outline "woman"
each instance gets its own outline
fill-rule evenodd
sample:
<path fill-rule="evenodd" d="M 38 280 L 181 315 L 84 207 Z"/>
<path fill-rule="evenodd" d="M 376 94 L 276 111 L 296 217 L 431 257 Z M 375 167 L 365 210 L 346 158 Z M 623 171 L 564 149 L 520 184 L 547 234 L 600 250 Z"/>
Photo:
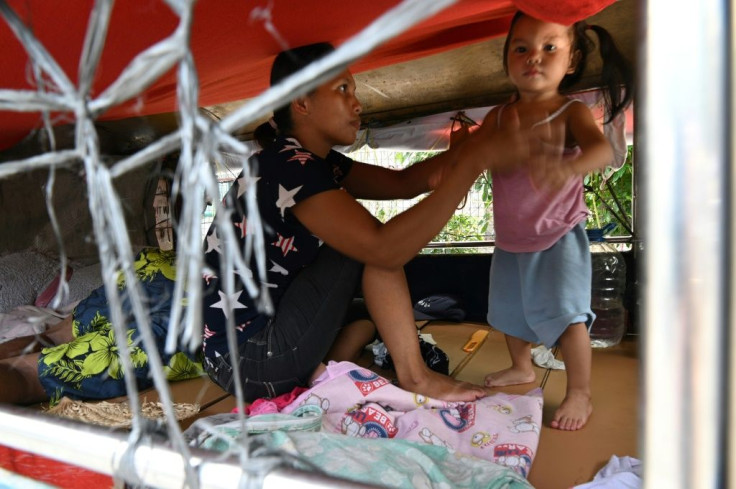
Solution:
<path fill-rule="evenodd" d="M 276 313 L 271 317 L 260 312 L 237 277 L 235 290 L 241 291 L 227 300 L 220 281 L 220 251 L 216 223 L 209 232 L 206 260 L 213 273 L 205 277 L 206 290 L 203 311 L 205 326 L 205 368 L 212 379 L 225 389 L 234 393 L 232 360 L 227 347 L 226 326 L 229 313 L 234 316 L 239 348 L 239 365 L 246 401 L 283 394 L 298 386 L 309 385 L 324 369 L 323 359 L 347 360 L 371 338 L 356 322 L 343 327 L 343 319 L 359 284 L 371 317 L 394 360 L 399 385 L 406 390 L 449 401 L 471 401 L 486 395 L 483 387 L 458 381 L 428 369 L 421 356 L 411 302 L 403 267 L 441 230 L 480 173 L 488 169 L 500 170 L 529 158 L 529 135 L 511 127 L 503 131 L 483 127 L 454 148 L 407 169 L 396 171 L 356 162 L 333 150 L 332 146 L 353 144 L 360 126 L 361 105 L 355 95 L 355 81 L 347 69 L 329 81 L 274 112 L 272 123 L 260 126 L 256 135 L 264 149 L 254 157 L 257 199 L 265 236 L 268 273 L 254 278 L 267 284 Z M 270 82 L 272 86 L 311 62 L 333 51 L 331 44 L 318 43 L 280 53 L 273 62 Z M 383 225 L 355 199 L 387 199 L 410 198 L 432 190 L 425 199 Z M 239 237 L 245 235 L 247 219 L 242 190 L 237 182 L 224 199 Z"/>

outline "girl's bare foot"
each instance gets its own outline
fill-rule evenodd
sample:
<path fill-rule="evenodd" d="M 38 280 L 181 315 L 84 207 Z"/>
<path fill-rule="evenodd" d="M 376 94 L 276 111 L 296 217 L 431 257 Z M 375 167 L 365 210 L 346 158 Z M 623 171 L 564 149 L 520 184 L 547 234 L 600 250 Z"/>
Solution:
<path fill-rule="evenodd" d="M 399 379 L 399 385 L 403 389 L 436 399 L 447 401 L 474 401 L 487 395 L 486 391 L 480 386 L 466 382 L 456 380 L 450 377 L 431 370 L 427 368 L 419 380 L 409 379 Z"/>
<path fill-rule="evenodd" d="M 486 376 L 484 382 L 487 387 L 498 387 L 522 384 L 534 382 L 536 379 L 536 373 L 532 370 L 523 370 L 512 367 L 506 369 L 491 373 Z"/>
<path fill-rule="evenodd" d="M 550 424 L 551 428 L 570 431 L 578 430 L 584 427 L 592 412 L 592 405 L 589 393 L 581 391 L 572 391 L 567 393 L 565 398 L 560 406 L 556 411 L 553 419 Z"/>

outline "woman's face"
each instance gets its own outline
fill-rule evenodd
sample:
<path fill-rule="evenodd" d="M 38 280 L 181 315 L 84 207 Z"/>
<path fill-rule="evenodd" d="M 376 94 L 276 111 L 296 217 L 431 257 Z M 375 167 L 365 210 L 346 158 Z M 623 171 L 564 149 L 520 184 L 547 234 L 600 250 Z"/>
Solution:
<path fill-rule="evenodd" d="M 333 79 L 320 86 L 306 97 L 309 104 L 309 113 L 310 121 L 320 136 L 331 145 L 351 145 L 355 140 L 361 123 L 360 114 L 363 108 L 355 95 L 356 86 L 352 74 L 346 70 Z"/>

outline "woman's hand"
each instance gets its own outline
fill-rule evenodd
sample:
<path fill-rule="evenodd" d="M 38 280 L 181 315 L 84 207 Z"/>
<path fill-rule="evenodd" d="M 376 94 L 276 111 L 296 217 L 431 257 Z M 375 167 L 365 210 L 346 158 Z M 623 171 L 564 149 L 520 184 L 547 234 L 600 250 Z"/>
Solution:
<path fill-rule="evenodd" d="M 565 125 L 558 123 L 553 124 L 548 123 L 541 127 L 536 141 L 537 149 L 530 157 L 528 164 L 528 169 L 533 185 L 537 188 L 544 188 L 556 191 L 563 187 L 575 173 L 571 161 L 563 159 L 565 136 Z"/>
<path fill-rule="evenodd" d="M 498 172 L 510 171 L 523 165 L 540 166 L 550 163 L 560 163 L 564 144 L 564 127 L 562 132 L 548 124 L 541 124 L 533 128 L 522 128 L 517 112 L 513 106 L 507 108 L 504 113 L 503 123 L 500 128 L 497 119 L 497 111 L 493 110 L 488 114 L 479 129 L 468 136 L 460 149 L 457 161 L 467 164 L 477 165 L 477 171 L 491 170 Z"/>

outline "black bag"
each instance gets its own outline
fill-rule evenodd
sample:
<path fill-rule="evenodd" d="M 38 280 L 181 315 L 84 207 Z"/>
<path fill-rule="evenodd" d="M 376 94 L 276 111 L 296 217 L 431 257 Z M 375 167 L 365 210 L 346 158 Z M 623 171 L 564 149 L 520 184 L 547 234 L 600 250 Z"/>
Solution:
<path fill-rule="evenodd" d="M 418 301 L 414 306 L 414 314 L 415 320 L 436 320 L 464 321 L 466 314 L 460 300 L 455 296 L 447 294 L 432 295 Z"/>

